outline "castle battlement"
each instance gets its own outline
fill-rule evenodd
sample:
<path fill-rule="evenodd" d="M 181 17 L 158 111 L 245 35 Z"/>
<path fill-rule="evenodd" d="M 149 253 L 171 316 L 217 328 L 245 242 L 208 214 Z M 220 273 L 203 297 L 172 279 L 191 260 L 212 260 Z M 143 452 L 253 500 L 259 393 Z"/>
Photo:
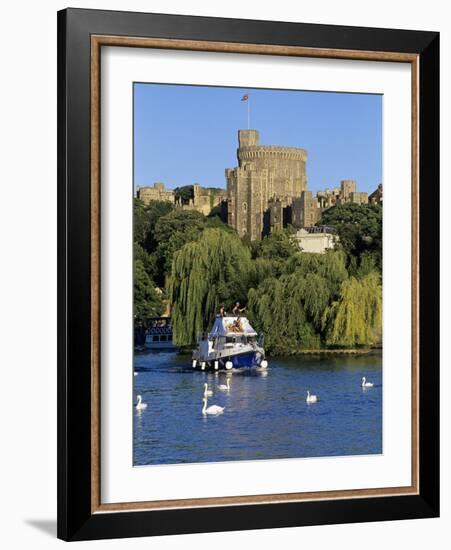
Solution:
<path fill-rule="evenodd" d="M 243 161 L 243 160 L 250 161 L 259 158 L 275 158 L 283 160 L 290 160 L 306 162 L 308 157 L 306 149 L 292 147 L 276 146 L 255 145 L 251 146 L 242 147 L 238 149 L 238 160 Z"/>

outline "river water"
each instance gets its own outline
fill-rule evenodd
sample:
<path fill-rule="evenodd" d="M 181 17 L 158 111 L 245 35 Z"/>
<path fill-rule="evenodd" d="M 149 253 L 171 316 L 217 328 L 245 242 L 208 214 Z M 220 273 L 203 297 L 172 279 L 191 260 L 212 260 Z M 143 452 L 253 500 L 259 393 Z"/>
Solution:
<path fill-rule="evenodd" d="M 382 357 L 380 353 L 357 356 L 301 356 L 294 358 L 269 357 L 269 368 L 265 371 L 257 369 L 211 372 L 192 370 L 190 356 L 173 353 L 144 352 L 135 354 L 134 396 L 140 393 L 148 408 L 141 411 L 134 410 L 134 465 L 210 462 L 286 458 L 316 457 L 373 454 L 382 453 Z M 226 407 L 219 416 L 205 416 L 201 414 L 204 383 L 208 383 L 214 395 L 208 398 L 208 406 L 215 404 Z M 306 404 L 306 390 L 319 397 L 318 403 Z M 217 387 L 230 377 L 230 392 L 219 391 Z M 364 375 L 375 387 L 361 389 L 361 379 Z"/>

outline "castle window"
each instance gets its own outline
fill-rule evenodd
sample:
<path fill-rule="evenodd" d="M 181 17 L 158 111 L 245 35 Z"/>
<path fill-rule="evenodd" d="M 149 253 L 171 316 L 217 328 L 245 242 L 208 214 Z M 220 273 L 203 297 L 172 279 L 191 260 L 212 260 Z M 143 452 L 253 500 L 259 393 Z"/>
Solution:
<path fill-rule="evenodd" d="M 242 208 L 243 208 L 243 212 L 247 212 L 247 204 L 248 203 L 244 202 Z"/>

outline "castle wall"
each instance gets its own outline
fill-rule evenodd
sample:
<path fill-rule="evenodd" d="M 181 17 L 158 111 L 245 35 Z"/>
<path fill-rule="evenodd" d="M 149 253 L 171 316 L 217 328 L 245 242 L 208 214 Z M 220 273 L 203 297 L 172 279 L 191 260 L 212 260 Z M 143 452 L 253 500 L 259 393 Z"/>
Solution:
<path fill-rule="evenodd" d="M 351 194 L 355 192 L 356 192 L 356 184 L 355 180 L 342 180 L 341 183 L 341 198 L 343 202 L 349 202 L 351 199 Z"/>
<path fill-rule="evenodd" d="M 175 196 L 173 190 L 165 190 L 164 184 L 160 182 L 156 182 L 152 187 L 148 186 L 144 187 L 140 187 L 137 191 L 137 198 L 141 200 L 146 204 L 148 204 L 153 201 L 161 201 L 175 203 Z"/>
<path fill-rule="evenodd" d="M 318 199 L 312 195 L 312 191 L 303 191 L 300 197 L 293 200 L 292 205 L 292 223 L 294 227 L 298 228 L 314 226 L 319 220 L 321 211 L 318 205 Z"/>
<path fill-rule="evenodd" d="M 366 192 L 356 192 L 358 191 L 351 193 L 350 200 L 350 202 L 358 204 L 368 204 L 368 193 Z"/>
<path fill-rule="evenodd" d="M 226 170 L 228 204 L 229 211 L 228 216 L 229 224 L 236 229 L 240 236 L 247 234 L 253 239 L 261 239 L 264 228 L 264 217 L 269 208 L 270 200 L 281 199 L 286 207 L 307 188 L 306 168 L 307 152 L 303 149 L 284 147 L 259 145 L 259 136 L 257 130 L 239 130 L 238 135 L 239 147 L 237 151 L 238 167 Z"/>

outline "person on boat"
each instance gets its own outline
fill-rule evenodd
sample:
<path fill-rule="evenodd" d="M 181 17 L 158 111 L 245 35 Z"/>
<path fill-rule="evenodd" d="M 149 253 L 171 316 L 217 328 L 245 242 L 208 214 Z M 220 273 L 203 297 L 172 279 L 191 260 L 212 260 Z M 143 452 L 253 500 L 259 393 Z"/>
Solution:
<path fill-rule="evenodd" d="M 222 304 L 219 311 L 219 316 L 221 317 L 225 317 L 226 315 L 225 308 L 225 304 Z"/>
<path fill-rule="evenodd" d="M 240 303 L 238 302 L 237 301 L 232 311 L 232 314 L 235 316 L 239 317 L 241 312 L 245 311 L 245 308 L 240 308 Z"/>

